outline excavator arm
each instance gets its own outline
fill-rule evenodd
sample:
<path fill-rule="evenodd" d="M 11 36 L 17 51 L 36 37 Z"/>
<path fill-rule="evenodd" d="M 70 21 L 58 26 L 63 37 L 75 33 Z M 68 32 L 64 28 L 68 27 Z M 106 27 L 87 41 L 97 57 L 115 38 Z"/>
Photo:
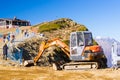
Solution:
<path fill-rule="evenodd" d="M 70 51 L 68 46 L 59 39 L 57 39 L 59 38 L 48 41 L 42 41 L 40 46 L 39 49 L 39 53 L 37 55 L 34 59 L 34 63 L 36 63 L 39 59 L 45 50 L 46 49 L 51 46 L 54 46 L 55 45 L 61 48 L 61 51 L 62 49 L 69 58 L 70 56 Z"/>

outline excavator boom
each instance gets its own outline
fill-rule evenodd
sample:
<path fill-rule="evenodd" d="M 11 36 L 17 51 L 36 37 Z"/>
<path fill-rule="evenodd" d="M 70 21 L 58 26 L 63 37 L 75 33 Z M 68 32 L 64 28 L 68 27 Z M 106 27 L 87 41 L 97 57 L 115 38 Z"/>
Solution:
<path fill-rule="evenodd" d="M 69 58 L 70 56 L 70 52 L 69 54 L 70 50 L 69 52 L 69 47 L 64 43 L 58 39 L 52 39 L 54 40 L 46 41 L 42 41 L 40 46 L 39 49 L 39 53 L 38 54 L 34 59 L 35 64 L 39 59 L 44 51 L 46 49 L 51 46 L 55 46 L 55 45 L 61 48 Z"/>
<path fill-rule="evenodd" d="M 44 41 L 42 42 L 41 43 L 41 44 L 39 48 L 39 52 L 35 58 L 34 59 L 35 64 L 39 59 L 43 52 L 44 52 L 46 43 Z"/>

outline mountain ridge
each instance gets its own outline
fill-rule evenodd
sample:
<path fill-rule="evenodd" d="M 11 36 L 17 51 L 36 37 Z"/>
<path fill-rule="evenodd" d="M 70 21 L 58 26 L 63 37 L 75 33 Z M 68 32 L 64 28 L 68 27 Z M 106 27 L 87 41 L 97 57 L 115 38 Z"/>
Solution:
<path fill-rule="evenodd" d="M 51 39 L 52 38 L 56 38 L 57 37 L 64 40 L 69 40 L 70 33 L 74 31 L 88 31 L 88 28 L 85 26 L 81 24 L 79 24 L 71 19 L 67 18 L 61 18 L 59 19 L 47 22 L 45 22 L 32 26 L 38 28 L 38 32 L 45 34 L 45 36 Z"/>

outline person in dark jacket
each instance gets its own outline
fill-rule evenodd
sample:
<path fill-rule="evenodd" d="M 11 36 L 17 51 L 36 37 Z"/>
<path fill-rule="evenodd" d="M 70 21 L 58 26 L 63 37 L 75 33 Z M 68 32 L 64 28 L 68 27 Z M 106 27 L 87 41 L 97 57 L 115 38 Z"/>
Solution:
<path fill-rule="evenodd" d="M 5 43 L 3 47 L 3 59 L 6 60 L 7 60 L 7 56 L 8 50 L 7 52 L 8 48 L 8 47 L 6 43 Z"/>

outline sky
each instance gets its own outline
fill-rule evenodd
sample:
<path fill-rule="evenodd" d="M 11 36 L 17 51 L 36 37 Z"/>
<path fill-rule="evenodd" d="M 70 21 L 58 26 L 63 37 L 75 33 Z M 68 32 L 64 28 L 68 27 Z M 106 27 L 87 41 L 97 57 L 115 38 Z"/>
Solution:
<path fill-rule="evenodd" d="M 15 16 L 20 19 L 27 20 L 29 20 L 30 21 L 32 25 L 38 24 L 43 22 L 55 20 L 61 18 L 69 18 L 78 23 L 81 24 L 85 25 L 93 34 L 94 37 L 98 36 L 105 37 L 115 38 L 116 40 L 120 41 L 120 4 L 120 0 L 0 0 L 0 18 L 12 18 Z"/>

